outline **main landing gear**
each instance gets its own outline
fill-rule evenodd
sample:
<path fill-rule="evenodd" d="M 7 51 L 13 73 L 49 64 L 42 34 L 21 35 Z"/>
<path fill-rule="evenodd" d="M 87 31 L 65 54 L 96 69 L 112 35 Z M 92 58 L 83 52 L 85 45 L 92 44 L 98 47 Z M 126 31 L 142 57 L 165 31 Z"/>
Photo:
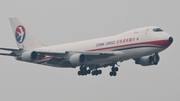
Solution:
<path fill-rule="evenodd" d="M 96 70 L 98 69 L 92 71 L 92 75 L 95 76 L 102 74 L 102 71 L 100 70 Z"/>
<path fill-rule="evenodd" d="M 88 70 L 86 66 L 81 66 L 79 71 L 78 72 L 79 77 L 80 76 L 84 76 L 89 74 L 93 74 L 91 75 L 96 76 L 102 74 L 102 71 L 97 69 L 91 70 L 89 68 Z"/>
<path fill-rule="evenodd" d="M 87 70 L 87 67 L 85 66 L 81 66 L 80 69 L 80 71 L 78 71 L 78 75 L 81 76 L 82 75 L 83 76 L 91 73 L 91 70 Z"/>
<path fill-rule="evenodd" d="M 80 70 L 78 72 L 79 77 L 80 76 L 84 76 L 90 74 L 92 74 L 92 76 L 96 76 L 102 74 L 102 71 L 97 69 L 98 68 L 90 69 L 91 68 L 87 69 L 87 66 L 83 65 L 85 66 L 80 66 Z M 119 68 L 115 66 L 115 64 L 114 64 L 112 65 L 110 66 L 112 66 L 111 71 L 109 74 L 111 76 L 116 76 L 117 74 L 117 70 L 118 72 Z"/>

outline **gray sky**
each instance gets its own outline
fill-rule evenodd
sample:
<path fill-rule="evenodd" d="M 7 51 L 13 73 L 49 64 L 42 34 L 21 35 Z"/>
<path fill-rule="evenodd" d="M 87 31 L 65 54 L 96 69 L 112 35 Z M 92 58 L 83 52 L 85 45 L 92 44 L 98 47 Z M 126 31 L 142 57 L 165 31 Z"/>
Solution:
<path fill-rule="evenodd" d="M 0 0 L 0 34 L 1 32 L 0 43 L 0 47 L 17 47 L 8 19 L 10 17 L 19 17 L 28 27 L 41 42 L 47 45 L 51 45 L 88 39 L 114 35 L 133 29 L 151 25 L 155 25 L 160 27 L 173 36 L 174 40 L 173 44 L 166 50 L 159 54 L 161 58 L 158 66 L 143 67 L 135 64 L 132 60 L 121 63 L 120 71 L 116 77 L 110 77 L 109 74 L 110 68 L 103 68 L 103 74 L 96 77 L 91 76 L 91 75 L 83 77 L 77 75 L 78 68 L 72 69 L 55 68 L 17 61 L 11 57 L 0 56 L 1 63 L 0 66 L 0 101 L 80 101 L 155 101 L 180 101 L 180 72 L 179 74 L 180 69 L 178 65 L 179 55 L 180 48 L 179 50 L 180 37 L 179 33 L 180 19 L 180 0 L 101 0 L 27 0 Z"/>

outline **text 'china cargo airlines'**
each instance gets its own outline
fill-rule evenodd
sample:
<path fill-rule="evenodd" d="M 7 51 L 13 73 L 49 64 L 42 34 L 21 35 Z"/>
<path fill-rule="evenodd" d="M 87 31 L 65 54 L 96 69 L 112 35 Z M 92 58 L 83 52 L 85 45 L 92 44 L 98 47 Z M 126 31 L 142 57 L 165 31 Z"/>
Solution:
<path fill-rule="evenodd" d="M 168 34 L 158 27 L 154 26 L 140 28 L 133 30 L 128 31 L 117 35 L 106 37 L 88 40 L 75 42 L 64 44 L 49 46 L 45 46 L 31 34 L 21 21 L 15 17 L 9 19 L 11 24 L 14 36 L 17 43 L 18 49 L 8 48 L 0 48 L 2 50 L 10 51 L 10 54 L 4 53 L 0 53 L 0 55 L 11 56 L 15 57 L 16 60 L 45 65 L 56 67 L 73 68 L 80 67 L 80 68 L 77 74 L 80 75 L 86 75 L 90 74 L 98 76 L 96 75 L 102 74 L 101 68 L 111 66 L 111 70 L 109 74 L 111 76 L 117 76 L 118 66 L 117 62 L 122 62 L 126 60 L 132 59 L 136 62 L 134 63 L 144 66 L 157 65 L 160 59 L 158 53 L 164 50 L 172 44 L 173 38 Z"/>

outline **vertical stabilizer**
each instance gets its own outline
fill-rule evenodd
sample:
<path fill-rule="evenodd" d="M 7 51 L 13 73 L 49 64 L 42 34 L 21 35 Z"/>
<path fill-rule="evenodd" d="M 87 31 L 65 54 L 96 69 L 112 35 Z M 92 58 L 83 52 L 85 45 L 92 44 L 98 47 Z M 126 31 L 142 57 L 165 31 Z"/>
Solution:
<path fill-rule="evenodd" d="M 43 46 L 40 42 L 40 41 L 35 38 L 29 31 L 25 25 L 16 17 L 12 17 L 14 18 L 9 18 L 10 22 L 13 32 L 18 48 L 23 49 L 31 49 L 43 47 Z"/>

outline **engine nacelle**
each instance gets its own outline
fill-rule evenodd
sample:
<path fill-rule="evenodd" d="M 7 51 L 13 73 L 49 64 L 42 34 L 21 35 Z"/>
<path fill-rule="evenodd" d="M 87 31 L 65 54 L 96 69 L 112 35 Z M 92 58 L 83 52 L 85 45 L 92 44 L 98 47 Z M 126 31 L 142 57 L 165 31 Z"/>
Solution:
<path fill-rule="evenodd" d="M 156 55 L 146 56 L 142 57 L 138 59 L 137 59 L 135 63 L 138 64 L 142 65 L 143 66 L 157 65 L 160 59 L 159 55 L 158 54 L 154 54 Z"/>
<path fill-rule="evenodd" d="M 24 61 L 33 61 L 38 59 L 38 55 L 37 52 L 33 51 L 27 51 L 23 53 L 22 52 L 21 59 Z"/>
<path fill-rule="evenodd" d="M 76 65 L 77 66 L 83 64 L 87 61 L 87 57 L 83 54 L 76 54 L 72 55 L 69 59 L 69 60 L 72 65 Z"/>

